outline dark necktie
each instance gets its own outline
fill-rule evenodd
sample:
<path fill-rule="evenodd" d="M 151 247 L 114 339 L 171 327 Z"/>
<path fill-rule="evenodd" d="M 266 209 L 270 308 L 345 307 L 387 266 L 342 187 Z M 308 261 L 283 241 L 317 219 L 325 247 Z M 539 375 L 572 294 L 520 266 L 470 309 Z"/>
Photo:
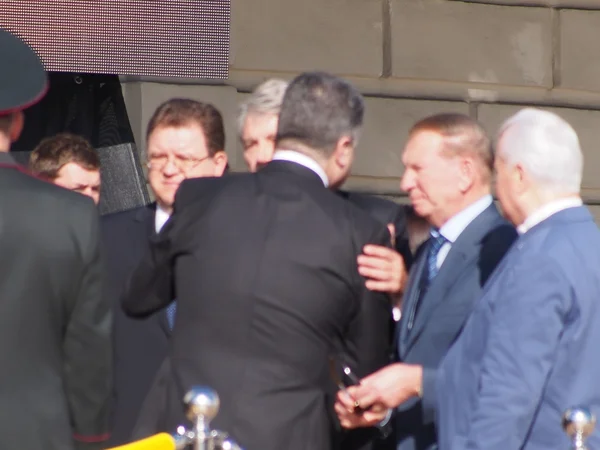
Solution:
<path fill-rule="evenodd" d="M 426 258 L 427 256 L 426 264 L 424 268 L 420 279 L 417 294 L 412 307 L 409 311 L 407 317 L 408 318 L 407 325 L 408 331 L 412 330 L 415 318 L 420 308 L 423 297 L 432 281 L 438 273 L 437 260 L 438 255 L 441 248 L 448 240 L 440 234 L 438 230 L 432 228 L 430 235 Z"/>
<path fill-rule="evenodd" d="M 172 330 L 174 326 L 175 321 L 176 307 L 176 300 L 172 300 L 174 301 L 168 305 L 166 309 L 167 319 L 169 325 L 169 329 Z"/>
<path fill-rule="evenodd" d="M 427 284 L 428 286 L 438 273 L 437 259 L 439 252 L 442 247 L 447 241 L 445 237 L 440 234 L 438 230 L 433 229 L 430 233 L 431 235 L 430 240 L 431 242 L 428 250 L 427 271 Z"/>

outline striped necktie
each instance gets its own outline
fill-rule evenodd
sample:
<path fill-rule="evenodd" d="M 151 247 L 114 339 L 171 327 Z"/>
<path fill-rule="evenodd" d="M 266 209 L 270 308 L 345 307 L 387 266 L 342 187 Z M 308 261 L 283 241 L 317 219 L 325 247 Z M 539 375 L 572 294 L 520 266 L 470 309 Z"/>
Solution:
<path fill-rule="evenodd" d="M 446 238 L 440 234 L 438 230 L 434 229 L 429 233 L 431 234 L 430 241 L 431 241 L 428 252 L 427 269 L 427 284 L 429 285 L 435 277 L 439 271 L 437 263 L 437 258 L 440 250 L 445 243 L 448 242 Z"/>

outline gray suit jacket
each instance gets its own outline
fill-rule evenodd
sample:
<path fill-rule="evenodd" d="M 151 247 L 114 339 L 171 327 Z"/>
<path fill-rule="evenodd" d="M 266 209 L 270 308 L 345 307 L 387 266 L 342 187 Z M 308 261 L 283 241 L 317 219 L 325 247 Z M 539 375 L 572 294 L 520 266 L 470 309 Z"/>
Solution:
<path fill-rule="evenodd" d="M 577 405 L 586 405 L 597 415 L 600 411 L 600 363 L 598 359 L 598 344 L 600 340 L 600 232 L 587 208 L 575 207 L 557 213 L 522 235 L 493 275 L 459 339 L 447 355 L 438 373 L 439 408 L 439 449 L 532 450 L 565 449 L 571 446 L 561 428 L 561 416 L 565 409 Z M 590 449 L 600 448 L 600 434 L 597 429 L 587 440 Z"/>
<path fill-rule="evenodd" d="M 110 305 L 104 302 L 102 291 L 102 270 L 98 242 L 98 217 L 95 205 L 89 198 L 37 179 L 25 173 L 15 164 L 10 155 L 0 153 L 0 448 L 28 450 L 66 450 L 95 447 L 107 438 L 111 372 Z"/>
<path fill-rule="evenodd" d="M 437 276 L 420 299 L 420 283 L 427 260 L 429 241 L 423 245 L 411 272 L 403 304 L 403 313 L 397 332 L 398 357 L 401 362 L 423 365 L 423 396 L 421 400 L 412 399 L 399 406 L 395 416 L 395 439 L 398 448 L 404 450 L 419 450 L 431 448 L 436 443 L 435 424 L 435 373 L 442 359 L 461 331 L 487 279 L 517 237 L 514 227 L 501 217 L 495 206 L 491 205 L 472 221 L 453 244 Z M 415 310 L 419 300 L 420 304 L 416 315 Z"/>

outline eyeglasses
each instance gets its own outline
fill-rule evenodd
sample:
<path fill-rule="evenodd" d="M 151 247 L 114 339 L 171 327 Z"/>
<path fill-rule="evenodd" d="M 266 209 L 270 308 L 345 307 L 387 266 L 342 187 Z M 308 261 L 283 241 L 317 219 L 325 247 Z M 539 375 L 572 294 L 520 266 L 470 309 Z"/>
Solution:
<path fill-rule="evenodd" d="M 173 163 L 180 171 L 187 171 L 194 168 L 207 159 L 212 157 L 209 155 L 202 158 L 195 158 L 187 156 L 175 155 L 170 159 L 168 154 L 153 154 L 148 157 L 147 167 L 152 170 L 162 170 L 171 159 Z"/>

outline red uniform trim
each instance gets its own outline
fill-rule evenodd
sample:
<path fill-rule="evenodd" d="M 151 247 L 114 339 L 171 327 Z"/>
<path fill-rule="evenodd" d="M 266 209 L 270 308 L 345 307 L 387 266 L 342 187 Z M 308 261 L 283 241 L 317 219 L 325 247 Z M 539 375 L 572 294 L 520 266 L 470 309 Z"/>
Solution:
<path fill-rule="evenodd" d="M 45 178 L 37 175 L 30 171 L 26 168 L 18 164 L 6 163 L 0 163 L 0 169 L 14 169 L 22 173 L 32 177 L 46 182 L 51 182 L 52 181 Z"/>

